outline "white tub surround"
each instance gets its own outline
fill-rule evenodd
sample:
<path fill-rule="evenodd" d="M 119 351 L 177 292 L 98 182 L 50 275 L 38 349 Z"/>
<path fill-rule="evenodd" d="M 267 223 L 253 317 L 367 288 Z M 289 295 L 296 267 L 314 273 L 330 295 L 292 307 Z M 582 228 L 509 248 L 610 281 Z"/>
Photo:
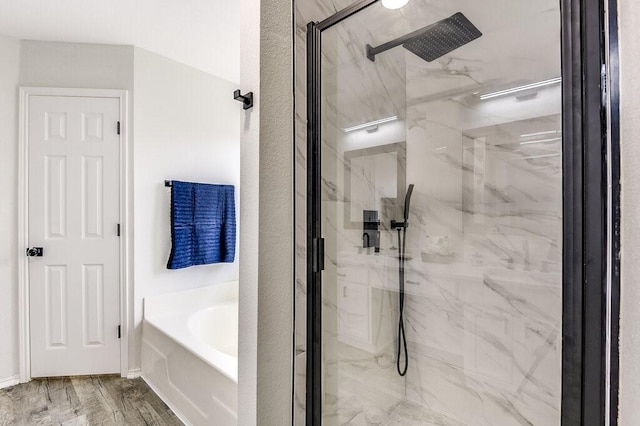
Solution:
<path fill-rule="evenodd" d="M 142 349 L 142 376 L 183 422 L 194 425 L 217 425 L 224 426 L 237 424 L 237 397 L 238 281 L 145 298 Z"/>

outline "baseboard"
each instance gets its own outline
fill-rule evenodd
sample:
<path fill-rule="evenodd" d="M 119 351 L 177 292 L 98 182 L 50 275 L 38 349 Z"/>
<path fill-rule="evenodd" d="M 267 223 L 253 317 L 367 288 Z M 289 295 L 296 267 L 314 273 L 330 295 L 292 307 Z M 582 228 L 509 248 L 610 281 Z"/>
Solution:
<path fill-rule="evenodd" d="M 0 389 L 13 386 L 19 384 L 20 382 L 18 374 L 4 379 L 0 379 Z"/>
<path fill-rule="evenodd" d="M 142 376 L 142 373 L 141 368 L 135 368 L 137 369 L 132 369 L 128 371 L 127 375 L 127 379 L 134 379 Z"/>
<path fill-rule="evenodd" d="M 171 410 L 176 417 L 186 426 L 193 426 L 179 411 L 168 398 L 165 397 L 150 381 L 145 378 L 144 373 L 141 376 L 145 382 L 154 392 Z"/>

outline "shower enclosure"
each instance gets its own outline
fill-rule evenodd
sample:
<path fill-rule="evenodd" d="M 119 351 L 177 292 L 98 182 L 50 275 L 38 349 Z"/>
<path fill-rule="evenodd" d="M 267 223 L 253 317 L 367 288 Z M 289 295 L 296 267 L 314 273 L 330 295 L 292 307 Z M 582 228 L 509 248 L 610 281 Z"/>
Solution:
<path fill-rule="evenodd" d="M 577 108 L 568 99 L 577 65 L 564 41 L 572 37 L 558 0 L 443 0 L 412 1 L 395 11 L 376 1 L 361 1 L 325 21 L 308 25 L 308 269 L 307 425 L 543 425 L 570 424 L 568 388 L 584 364 L 568 365 L 574 347 L 563 347 L 563 340 L 585 325 L 567 317 L 567 305 L 575 302 L 565 287 L 579 277 L 563 266 L 571 231 L 567 207 L 582 207 L 567 199 L 567 187 L 577 170 L 567 170 L 566 154 L 576 158 L 568 140 L 579 140 L 573 129 L 563 129 Z"/>

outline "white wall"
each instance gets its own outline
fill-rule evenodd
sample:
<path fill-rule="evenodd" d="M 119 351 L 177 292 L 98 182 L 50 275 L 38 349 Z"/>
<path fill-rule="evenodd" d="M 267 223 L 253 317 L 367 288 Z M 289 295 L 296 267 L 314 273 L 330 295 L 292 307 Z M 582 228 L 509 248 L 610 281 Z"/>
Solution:
<path fill-rule="evenodd" d="M 621 113 L 622 211 L 622 269 L 620 351 L 620 372 L 619 417 L 621 426 L 640 425 L 640 411 L 637 406 L 640 401 L 640 263 L 637 258 L 640 251 L 640 81 L 637 76 L 637 71 L 640 66 L 640 1 L 619 1 L 621 95 L 620 104 Z"/>
<path fill-rule="evenodd" d="M 128 134 L 128 157 L 132 159 L 133 133 L 134 126 L 132 105 L 134 100 L 133 89 L 134 78 L 133 67 L 133 47 L 96 44 L 51 42 L 23 40 L 20 44 L 20 86 L 112 89 L 127 90 L 129 95 Z M 133 163 L 129 161 L 127 172 L 131 180 Z M 129 191 L 129 205 L 133 207 L 133 191 Z M 133 225 L 124 231 L 129 233 L 131 240 L 133 233 Z M 132 343 L 130 335 L 129 344 L 131 353 L 131 348 L 140 346 Z M 131 242 L 129 249 L 130 257 L 130 265 L 133 254 Z"/>
<path fill-rule="evenodd" d="M 19 372 L 18 357 L 18 320 L 17 275 L 18 250 L 17 245 L 17 196 L 18 178 L 17 174 L 18 86 L 111 88 L 133 90 L 133 52 L 130 46 L 103 46 L 84 44 L 46 43 L 34 41 L 20 41 L 0 36 L 0 144 L 2 151 L 0 158 L 0 193 L 4 202 L 0 203 L 0 219 L 3 225 L 0 237 L 0 283 L 2 294 L 0 301 L 0 386 L 6 380 L 17 376 Z"/>
<path fill-rule="evenodd" d="M 133 90 L 133 47 L 95 44 L 47 42 L 23 40 L 21 44 L 21 52 L 20 85 L 27 86 L 119 89 Z"/>
<path fill-rule="evenodd" d="M 17 251 L 17 138 L 19 60 L 19 41 L 0 36 L 0 147 L 2 151 L 0 158 L 0 198 L 4 201 L 0 202 L 0 220 L 2 224 L 0 236 L 0 303 L 0 386 L 7 379 L 16 379 L 18 372 L 18 317 L 17 261 L 19 253 Z"/>
<path fill-rule="evenodd" d="M 140 342 L 143 298 L 152 295 L 204 286 L 238 279 L 238 251 L 235 263 L 198 266 L 179 270 L 167 270 L 166 265 L 170 251 L 170 189 L 163 186 L 165 179 L 236 185 L 236 200 L 239 195 L 240 173 L 240 143 L 239 138 L 241 105 L 231 97 L 237 85 L 142 49 L 134 48 L 134 76 L 135 98 L 133 106 L 135 120 L 133 165 L 134 175 L 134 266 L 134 331 L 130 351 L 130 369 L 140 367 Z"/>
<path fill-rule="evenodd" d="M 226 0 L 191 1 L 161 0 L 102 0 L 98 1 L 66 0 L 62 3 L 49 0 L 5 0 L 0 3 L 0 32 L 19 39 L 91 43 L 114 45 L 134 45 L 210 73 L 235 82 L 239 81 L 240 31 L 238 2 Z"/>
<path fill-rule="evenodd" d="M 244 91 L 253 90 L 256 94 L 257 103 L 253 111 L 243 114 L 241 144 L 242 187 L 241 204 L 242 214 L 240 287 L 239 400 L 239 426 L 291 424 L 292 398 L 294 255 L 293 222 L 293 141 L 292 6 L 290 0 L 241 0 L 241 86 Z"/>
<path fill-rule="evenodd" d="M 238 426 L 251 426 L 257 423 L 257 353 L 258 328 L 259 242 L 259 223 L 260 209 L 259 200 L 260 134 L 259 129 L 261 100 L 260 85 L 260 0 L 241 0 L 241 64 L 240 87 L 243 92 L 254 91 L 254 107 L 241 114 L 241 185 L 243 189 L 240 198 L 240 216 L 242 224 L 239 243 L 240 249 L 240 261 L 238 371 Z"/>
<path fill-rule="evenodd" d="M 239 185 L 239 117 L 240 105 L 231 98 L 236 85 L 206 73 L 141 49 L 125 46 L 29 41 L 20 42 L 2 38 L 0 42 L 0 118 L 0 140 L 5 148 L 1 157 L 2 189 L 5 199 L 17 199 L 17 86 L 68 87 L 122 89 L 129 90 L 129 160 L 128 171 L 132 188 L 128 202 L 134 211 L 128 231 L 132 240 L 131 255 L 133 313 L 131 317 L 134 329 L 129 340 L 129 370 L 140 368 L 140 321 L 142 317 L 142 300 L 147 295 L 202 286 L 212 282 L 222 282 L 238 279 L 238 263 L 194 267 L 179 271 L 169 271 L 165 269 L 170 249 L 169 190 L 163 186 L 164 179 L 172 179 L 224 183 Z M 0 242 L 0 277 L 6 280 L 6 292 L 0 300 L 0 328 L 1 335 L 0 354 L 0 381 L 18 374 L 17 353 L 18 342 L 17 329 L 16 237 L 17 207 L 14 203 L 0 203 L 0 216 L 4 221 L 3 232 L 11 233 Z"/>

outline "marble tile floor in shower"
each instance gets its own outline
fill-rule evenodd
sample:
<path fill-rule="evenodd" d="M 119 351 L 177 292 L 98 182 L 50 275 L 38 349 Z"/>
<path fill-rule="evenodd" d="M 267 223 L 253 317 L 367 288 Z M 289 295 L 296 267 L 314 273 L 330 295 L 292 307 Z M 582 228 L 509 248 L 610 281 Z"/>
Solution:
<path fill-rule="evenodd" d="M 392 354 L 373 355 L 343 343 L 338 342 L 338 353 L 337 370 L 333 370 L 337 373 L 337 398 L 329 392 L 325 400 L 327 417 L 324 417 L 328 424 L 336 424 L 344 426 L 466 426 L 465 424 L 406 399 L 405 394 L 405 378 L 398 375 Z M 331 367 L 326 371 L 332 371 Z"/>
<path fill-rule="evenodd" d="M 366 414 L 361 412 L 352 419 L 343 425 L 351 426 L 451 426 L 467 426 L 462 423 L 441 414 L 435 413 L 426 409 L 418 404 L 413 403 L 409 401 L 402 401 L 392 410 L 386 418 L 382 419 L 381 418 L 373 419 L 367 418 Z"/>
<path fill-rule="evenodd" d="M 182 424 L 166 405 L 148 386 L 141 378 L 130 380 L 113 375 L 107 376 L 88 376 L 35 379 L 29 382 L 0 390 L 0 426 L 62 425 L 66 426 L 87 425 L 140 425 L 177 426 Z"/>

